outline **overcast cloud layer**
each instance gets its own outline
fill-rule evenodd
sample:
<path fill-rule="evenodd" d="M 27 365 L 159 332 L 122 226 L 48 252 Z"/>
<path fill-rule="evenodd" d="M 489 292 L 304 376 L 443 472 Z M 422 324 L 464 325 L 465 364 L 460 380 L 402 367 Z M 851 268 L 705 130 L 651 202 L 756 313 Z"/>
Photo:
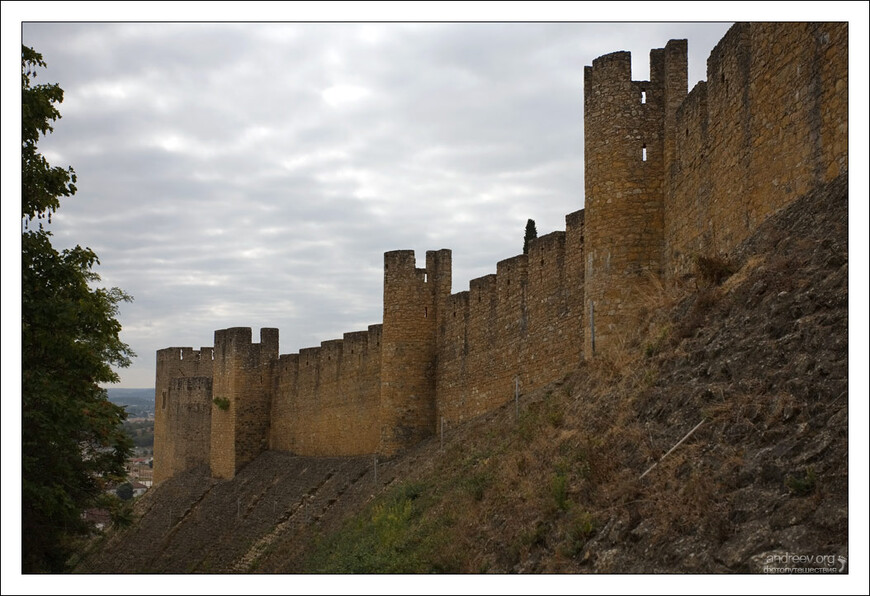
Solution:
<path fill-rule="evenodd" d="M 73 165 L 79 177 L 77 196 L 63 202 L 50 227 L 58 246 L 88 245 L 100 256 L 103 284 L 122 288 L 136 299 L 121 308 L 122 338 L 138 355 L 131 368 L 120 371 L 123 387 L 153 387 L 155 350 L 171 346 L 211 346 L 215 329 L 238 326 L 279 327 L 281 353 L 293 352 L 382 321 L 382 253 L 413 248 L 422 267 L 426 250 L 449 248 L 453 251 L 453 292 L 468 289 L 470 279 L 495 272 L 496 262 L 520 253 L 526 219 L 535 219 L 539 235 L 564 228 L 564 215 L 583 207 L 583 67 L 602 54 L 628 49 L 633 54 L 633 79 L 648 79 L 649 49 L 663 47 L 672 37 L 689 39 L 689 86 L 706 77 L 706 58 L 730 24 L 276 24 L 101 24 L 25 23 L 22 42 L 41 53 L 48 65 L 36 82 L 58 82 L 65 91 L 61 121 L 39 147 L 53 165 Z"/>

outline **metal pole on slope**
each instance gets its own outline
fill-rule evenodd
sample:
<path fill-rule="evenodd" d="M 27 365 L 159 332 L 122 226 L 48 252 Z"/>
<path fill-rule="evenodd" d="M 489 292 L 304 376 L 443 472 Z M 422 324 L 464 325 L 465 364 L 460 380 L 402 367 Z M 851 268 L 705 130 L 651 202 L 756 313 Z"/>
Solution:
<path fill-rule="evenodd" d="M 704 418 L 693 428 L 677 443 L 656 462 L 643 473 L 638 479 L 638 480 L 642 479 L 678 447 L 692 435 L 706 420 L 706 418 Z"/>

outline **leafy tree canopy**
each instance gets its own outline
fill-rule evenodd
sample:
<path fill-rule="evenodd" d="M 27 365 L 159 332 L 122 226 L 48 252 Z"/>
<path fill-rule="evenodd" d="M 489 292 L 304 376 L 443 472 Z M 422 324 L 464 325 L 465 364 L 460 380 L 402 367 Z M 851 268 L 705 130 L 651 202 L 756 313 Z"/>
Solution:
<path fill-rule="evenodd" d="M 49 217 L 60 206 L 60 198 L 75 194 L 75 171 L 51 166 L 38 151 L 38 138 L 52 131 L 51 123 L 61 116 L 55 105 L 63 100 L 63 90 L 55 85 L 31 85 L 37 68 L 46 66 L 40 54 L 22 45 L 22 509 L 23 567 L 24 572 L 64 572 L 76 538 L 90 530 L 81 517 L 84 509 L 96 503 L 107 482 L 124 478 L 124 462 L 131 450 L 131 442 L 120 426 L 126 416 L 122 407 L 112 404 L 99 384 L 119 381 L 111 366 L 127 367 L 134 352 L 119 339 L 118 304 L 132 299 L 118 288 L 105 289 L 91 287 L 101 278 L 91 269 L 100 262 L 92 250 L 78 246 L 58 252 L 51 244 L 51 235 L 40 222 L 35 230 L 29 223 Z"/>
<path fill-rule="evenodd" d="M 122 500 L 126 501 L 132 499 L 134 495 L 133 485 L 129 482 L 125 482 L 116 488 L 115 492 L 118 497 Z"/>
<path fill-rule="evenodd" d="M 537 234 L 536 225 L 533 219 L 528 219 L 525 230 L 523 249 L 523 254 L 528 254 L 529 246 L 531 241 L 537 238 Z"/>
<path fill-rule="evenodd" d="M 59 198 L 73 195 L 76 191 L 76 176 L 72 168 L 51 167 L 45 158 L 38 153 L 37 144 L 40 137 L 54 131 L 51 123 L 62 117 L 54 104 L 63 102 L 63 90 L 56 84 L 31 85 L 31 78 L 37 78 L 36 67 L 46 67 L 41 55 L 26 46 L 22 46 L 22 215 L 26 224 L 33 218 L 41 219 L 56 211 L 59 205 Z"/>

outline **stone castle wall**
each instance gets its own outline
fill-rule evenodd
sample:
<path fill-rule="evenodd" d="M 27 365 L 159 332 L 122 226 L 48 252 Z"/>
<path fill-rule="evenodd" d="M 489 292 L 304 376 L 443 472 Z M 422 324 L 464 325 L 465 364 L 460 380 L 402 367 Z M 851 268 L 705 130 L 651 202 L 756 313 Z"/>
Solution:
<path fill-rule="evenodd" d="M 232 478 L 237 470 L 268 448 L 273 382 L 273 370 L 278 357 L 278 329 L 261 328 L 259 345 L 252 343 L 251 328 L 230 328 L 215 331 L 213 401 L 222 401 L 228 405 L 226 409 L 213 402 L 211 423 L 210 460 L 212 475 L 219 478 Z"/>
<path fill-rule="evenodd" d="M 585 70 L 586 247 L 586 313 L 590 321 L 585 334 L 585 353 L 591 357 L 593 337 L 598 350 L 608 350 L 622 342 L 643 308 L 645 285 L 651 277 L 671 281 L 691 273 L 696 255 L 727 255 L 771 214 L 818 185 L 847 171 L 848 95 L 848 26 L 844 23 L 746 23 L 734 25 L 712 51 L 707 64 L 707 79 L 686 94 L 686 42 L 674 39 L 663 49 L 650 52 L 650 81 L 631 81 L 630 54 L 621 51 L 598 58 Z"/>
<path fill-rule="evenodd" d="M 305 455 L 392 455 L 437 432 L 439 424 L 461 422 L 512 400 L 517 386 L 524 393 L 561 378 L 585 358 L 617 347 L 635 326 L 651 283 L 674 281 L 691 271 L 694 256 L 729 253 L 769 215 L 818 184 L 847 171 L 847 24 L 738 24 L 731 28 L 709 56 L 707 78 L 687 93 L 687 44 L 678 39 L 650 52 L 650 81 L 631 81 L 630 53 L 617 52 L 597 58 L 585 71 L 585 209 L 566 216 L 566 231 L 550 233 L 530 243 L 529 252 L 498 262 L 496 273 L 472 280 L 468 291 L 451 294 L 451 251 L 427 251 L 425 268 L 417 268 L 413 250 L 385 253 L 383 323 L 293 354 L 278 356 L 278 330 L 262 329 L 260 344 L 253 344 L 248 327 L 216 331 L 214 349 L 168 348 L 157 353 L 155 445 L 155 482 L 207 460 L 215 477 L 229 477 L 266 448 Z"/>
<path fill-rule="evenodd" d="M 154 454 L 153 482 L 159 483 L 179 471 L 209 462 L 210 450 L 213 353 L 212 348 L 203 348 L 197 351 L 189 347 L 171 347 L 157 351 L 156 360 Z"/>
<path fill-rule="evenodd" d="M 737 24 L 729 30 L 708 58 L 707 82 L 698 83 L 677 111 L 675 157 L 669 177 L 665 208 L 665 259 L 668 277 L 680 276 L 691 270 L 692 255 L 727 253 L 750 234 L 764 219 L 819 183 L 826 182 L 847 171 L 848 145 L 848 29 L 845 23 L 792 23 L 784 24 Z"/>
<path fill-rule="evenodd" d="M 281 355 L 278 360 L 274 381 L 269 448 L 308 456 L 369 454 L 377 451 L 380 438 L 379 414 L 380 400 L 380 364 L 382 325 L 373 325 L 367 331 L 344 334 L 343 339 L 323 342 L 320 348 L 303 349 L 299 354 Z"/>
<path fill-rule="evenodd" d="M 436 421 L 450 423 L 463 421 L 492 409 L 513 397 L 518 384 L 522 391 L 527 391 L 562 377 L 580 363 L 582 343 L 583 263 L 582 257 L 583 211 L 566 216 L 566 232 L 555 232 L 531 241 L 527 255 L 521 255 L 499 262 L 496 274 L 472 280 L 470 290 L 451 295 L 439 324 L 436 370 Z"/>

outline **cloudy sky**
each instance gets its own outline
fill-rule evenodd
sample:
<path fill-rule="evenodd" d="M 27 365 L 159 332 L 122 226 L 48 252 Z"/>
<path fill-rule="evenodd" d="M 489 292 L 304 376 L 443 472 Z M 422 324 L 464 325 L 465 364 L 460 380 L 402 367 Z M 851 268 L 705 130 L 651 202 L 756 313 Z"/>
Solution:
<path fill-rule="evenodd" d="M 121 370 L 121 387 L 153 387 L 155 350 L 171 346 L 211 346 L 215 329 L 239 326 L 280 328 L 280 352 L 289 353 L 381 322 L 383 252 L 413 248 L 422 267 L 426 250 L 449 248 L 453 251 L 453 292 L 467 290 L 470 279 L 495 272 L 496 262 L 520 253 L 526 219 L 535 219 L 539 235 L 564 228 L 564 215 L 583 207 L 583 68 L 599 55 L 619 50 L 632 51 L 634 80 L 648 79 L 649 51 L 676 37 L 689 39 L 689 87 L 706 77 L 706 59 L 731 22 L 681 23 L 311 23 L 23 22 L 21 40 L 41 53 L 47 65 L 36 82 L 57 82 L 65 91 L 61 120 L 39 146 L 52 165 L 73 166 L 78 176 L 78 195 L 63 201 L 50 226 L 57 247 L 89 246 L 98 254 L 103 285 L 120 287 L 135 298 L 121 307 L 122 338 L 138 355 L 130 369 Z"/>

